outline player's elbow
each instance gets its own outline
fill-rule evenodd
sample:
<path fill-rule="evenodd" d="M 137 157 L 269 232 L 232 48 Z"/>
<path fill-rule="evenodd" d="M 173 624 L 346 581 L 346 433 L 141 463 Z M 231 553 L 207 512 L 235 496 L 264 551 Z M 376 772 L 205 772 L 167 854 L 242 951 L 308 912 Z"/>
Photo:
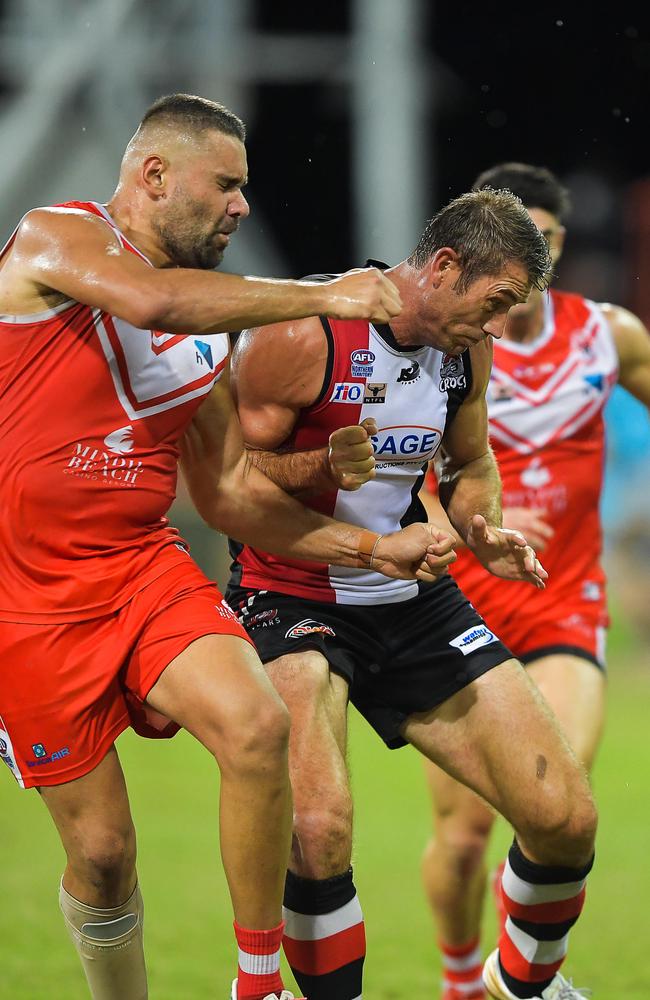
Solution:
<path fill-rule="evenodd" d="M 192 497 L 198 513 L 208 526 L 212 529 L 241 541 L 246 541 L 238 533 L 245 518 L 245 506 L 243 502 L 243 480 L 236 470 L 222 473 L 218 480 L 209 483 L 203 482 L 201 490 L 192 490 Z"/>
<path fill-rule="evenodd" d="M 163 289 L 156 288 L 140 291 L 130 296 L 123 317 L 128 322 L 139 329 L 150 330 L 160 330 L 164 332 L 175 332 L 169 329 L 172 321 L 172 300 L 170 294 Z"/>

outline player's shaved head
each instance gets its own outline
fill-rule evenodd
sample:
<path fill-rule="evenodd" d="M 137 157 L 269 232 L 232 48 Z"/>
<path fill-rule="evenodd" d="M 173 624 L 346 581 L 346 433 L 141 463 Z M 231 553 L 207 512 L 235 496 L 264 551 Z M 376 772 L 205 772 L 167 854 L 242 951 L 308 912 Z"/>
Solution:
<path fill-rule="evenodd" d="M 162 153 L 170 153 L 181 145 L 186 150 L 189 144 L 200 146 L 201 140 L 216 132 L 232 137 L 243 144 L 246 137 L 246 129 L 242 120 L 223 105 L 199 96 L 180 93 L 161 97 L 147 109 L 135 133 L 128 144 L 123 159 L 123 169 L 133 160 L 134 154 L 141 155 L 155 150 Z"/>
<path fill-rule="evenodd" d="M 235 137 L 243 143 L 246 137 L 246 129 L 242 120 L 236 115 L 220 103 L 198 96 L 180 93 L 161 97 L 145 112 L 136 135 L 155 129 L 172 129 L 199 134 L 207 130 L 215 130 Z"/>

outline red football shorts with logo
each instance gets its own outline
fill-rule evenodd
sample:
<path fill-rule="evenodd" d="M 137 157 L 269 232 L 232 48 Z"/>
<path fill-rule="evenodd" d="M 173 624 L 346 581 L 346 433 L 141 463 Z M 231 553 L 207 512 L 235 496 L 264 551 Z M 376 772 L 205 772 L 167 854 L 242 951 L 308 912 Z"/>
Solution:
<path fill-rule="evenodd" d="M 217 589 L 188 556 L 187 563 L 177 564 L 144 588 L 116 612 L 91 620 L 61 624 L 31 624 L 0 622 L 0 755 L 22 787 L 60 784 L 87 774 L 101 761 L 119 734 L 130 726 L 145 737 L 173 737 L 179 727 L 146 705 L 145 698 L 168 664 L 196 639 L 206 634 L 235 635 L 253 644 Z"/>
<path fill-rule="evenodd" d="M 557 652 L 581 656 L 604 669 L 606 633 L 609 622 L 602 573 L 594 574 L 595 579 L 561 586 L 562 581 L 551 575 L 546 590 L 538 591 L 528 583 L 496 579 L 485 572 L 477 562 L 463 552 L 450 570 L 462 591 L 490 627 L 519 660 L 525 663 Z"/>

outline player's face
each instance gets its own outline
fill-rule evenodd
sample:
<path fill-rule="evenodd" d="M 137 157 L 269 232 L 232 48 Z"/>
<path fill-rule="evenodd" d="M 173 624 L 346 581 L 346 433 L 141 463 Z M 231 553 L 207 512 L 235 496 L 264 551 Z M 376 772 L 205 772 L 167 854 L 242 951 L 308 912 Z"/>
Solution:
<path fill-rule="evenodd" d="M 232 233 L 238 228 L 239 222 L 249 214 L 249 206 L 241 190 L 247 181 L 247 164 L 245 146 L 235 137 L 212 131 L 204 136 L 197 146 L 188 139 L 188 149 L 178 156 L 170 167 L 167 197 L 160 204 L 153 223 L 163 248 L 174 265 L 211 270 L 220 264 Z"/>
<path fill-rule="evenodd" d="M 458 291 L 451 287 L 444 289 L 444 307 L 440 316 L 440 323 L 436 346 L 450 354 L 457 354 L 488 337 L 501 338 L 509 310 L 518 303 L 525 302 L 530 291 L 530 280 L 526 269 L 521 263 L 511 262 L 497 275 L 484 275 L 472 282 L 466 291 Z"/>

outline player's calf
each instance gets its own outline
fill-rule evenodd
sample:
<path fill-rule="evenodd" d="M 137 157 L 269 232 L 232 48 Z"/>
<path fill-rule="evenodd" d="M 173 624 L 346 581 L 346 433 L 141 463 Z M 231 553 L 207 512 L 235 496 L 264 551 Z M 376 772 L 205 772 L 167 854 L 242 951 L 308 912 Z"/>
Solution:
<path fill-rule="evenodd" d="M 100 908 L 87 905 L 69 894 L 61 883 L 59 900 L 66 926 L 79 955 L 93 1000 L 146 1000 L 148 993 L 143 948 L 143 928 L 144 910 L 142 898 L 137 885 L 126 901 L 117 907 Z"/>
<path fill-rule="evenodd" d="M 362 977 L 366 946 L 363 916 L 350 868 L 342 874 L 326 879 L 303 879 L 288 871 L 284 899 L 285 935 L 283 943 L 286 956 L 301 990 L 312 1000 L 358 1000 L 362 993 Z"/>

